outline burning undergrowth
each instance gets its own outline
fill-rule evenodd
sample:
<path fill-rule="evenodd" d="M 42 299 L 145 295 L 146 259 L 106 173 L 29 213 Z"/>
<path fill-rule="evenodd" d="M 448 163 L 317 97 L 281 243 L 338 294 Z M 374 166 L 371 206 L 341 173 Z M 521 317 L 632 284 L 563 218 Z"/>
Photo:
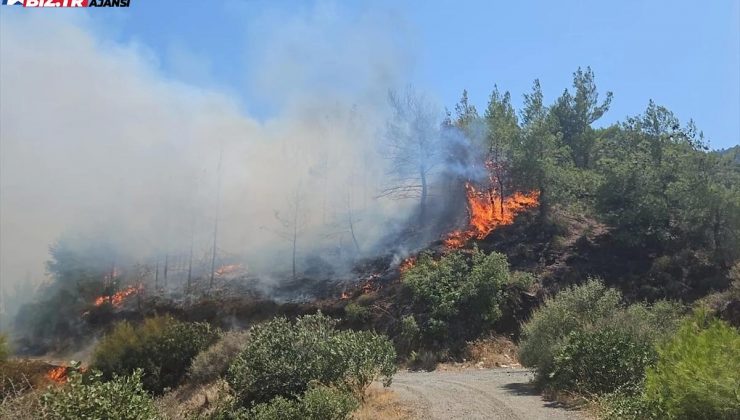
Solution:
<path fill-rule="evenodd" d="M 59 278 L 74 280 L 81 278 L 89 279 L 84 283 L 56 284 L 56 292 L 49 296 L 89 296 L 82 301 L 68 301 L 53 322 L 39 315 L 60 304 L 33 307 L 19 316 L 19 326 L 29 326 L 29 331 L 36 331 L 45 340 L 37 340 L 27 337 L 20 348 L 22 352 L 37 354 L 71 347 L 72 343 L 106 329 L 112 322 L 122 319 L 140 319 L 153 314 L 169 313 L 179 318 L 196 321 L 208 321 L 227 328 L 244 325 L 279 314 L 295 316 L 320 309 L 328 313 L 342 310 L 336 303 L 378 293 L 399 282 L 403 272 L 415 265 L 418 251 L 427 250 L 439 255 L 464 247 L 472 240 L 482 240 L 499 227 L 513 223 L 517 214 L 537 205 L 537 193 L 516 193 L 502 199 L 491 189 L 480 191 L 469 181 L 464 184 L 467 199 L 452 212 L 448 207 L 442 212 L 429 214 L 438 218 L 437 229 L 421 229 L 412 221 L 395 238 L 395 245 L 382 255 L 357 260 L 349 271 L 337 270 L 326 257 L 306 257 L 302 270 L 293 278 L 291 272 L 253 273 L 246 264 L 233 261 L 217 266 L 213 271 L 180 270 L 174 258 L 167 258 L 168 264 L 162 267 L 133 264 L 100 264 L 75 268 L 81 271 L 67 270 L 67 258 L 84 257 L 60 246 L 54 249 L 55 264 L 50 266 L 58 271 Z M 420 239 L 433 235 L 437 238 L 420 247 Z M 462 224 L 464 229 L 454 229 Z"/>
<path fill-rule="evenodd" d="M 504 196 L 492 189 L 478 191 L 472 183 L 468 182 L 465 185 L 469 215 L 469 227 L 464 230 L 457 230 L 450 233 L 444 241 L 446 246 L 451 249 L 462 248 L 470 239 L 485 239 L 492 231 L 498 227 L 512 224 L 516 216 L 524 210 L 538 205 L 539 192 L 535 191 L 527 193 L 516 192 L 510 196 Z"/>

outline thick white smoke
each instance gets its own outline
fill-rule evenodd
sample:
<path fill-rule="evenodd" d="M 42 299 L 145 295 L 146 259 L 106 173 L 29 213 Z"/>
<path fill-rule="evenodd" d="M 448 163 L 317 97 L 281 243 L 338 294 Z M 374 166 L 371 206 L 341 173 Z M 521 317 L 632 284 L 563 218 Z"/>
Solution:
<path fill-rule="evenodd" d="M 223 255 L 237 255 L 257 264 L 268 253 L 287 265 L 290 246 L 277 235 L 283 228 L 276 217 L 290 218 L 296 195 L 300 198 L 301 254 L 336 244 L 347 244 L 347 213 L 352 212 L 359 248 L 367 251 L 391 224 L 407 215 L 414 203 L 374 199 L 387 171 L 377 145 L 387 116 L 386 91 L 405 77 L 401 69 L 408 67 L 408 52 L 388 37 L 384 28 L 391 23 L 378 16 L 361 16 L 343 24 L 333 9 L 321 7 L 304 16 L 263 18 L 256 28 L 263 30 L 259 44 L 245 46 L 252 68 L 245 72 L 261 97 L 278 110 L 266 121 L 247 116 L 233 94 L 188 85 L 168 78 L 159 71 L 155 55 L 141 46 L 98 40 L 86 20 L 51 15 L 3 13 L 0 31 L 0 274 L 5 289 L 20 281 L 43 279 L 49 245 L 66 232 L 84 232 L 105 237 L 130 256 L 144 258 L 163 253 L 183 254 L 194 241 L 196 256 L 209 252 L 216 210 L 219 156 L 222 152 L 218 248 Z"/>

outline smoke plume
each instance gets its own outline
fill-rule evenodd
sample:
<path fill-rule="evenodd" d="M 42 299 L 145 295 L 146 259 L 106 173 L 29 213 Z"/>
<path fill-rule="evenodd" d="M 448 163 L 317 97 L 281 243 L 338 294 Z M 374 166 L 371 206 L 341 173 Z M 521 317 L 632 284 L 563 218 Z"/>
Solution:
<path fill-rule="evenodd" d="M 3 13 L 0 29 L 0 147 L 0 224 L 0 274 L 5 292 L 20 282 L 43 280 L 49 247 L 62 236 L 81 241 L 104 240 L 118 254 L 111 259 L 151 262 L 164 256 L 183 256 L 192 251 L 201 266 L 207 261 L 218 222 L 218 262 L 237 260 L 258 271 L 278 266 L 289 271 L 291 245 L 283 238 L 297 223 L 299 259 L 337 249 L 354 249 L 358 255 L 370 252 L 378 240 L 413 211 L 414 202 L 376 199 L 389 169 L 379 150 L 388 110 L 387 91 L 406 79 L 410 53 L 390 37 L 388 16 L 358 16 L 346 22 L 334 8 L 321 6 L 301 16 L 266 15 L 253 27 L 261 31 L 260 44 L 244 45 L 251 67 L 244 70 L 256 99 L 275 110 L 266 119 L 249 116 L 236 93 L 192 85 L 167 77 L 160 70 L 156 55 L 144 45 L 97 39 L 88 19 L 56 15 Z"/>

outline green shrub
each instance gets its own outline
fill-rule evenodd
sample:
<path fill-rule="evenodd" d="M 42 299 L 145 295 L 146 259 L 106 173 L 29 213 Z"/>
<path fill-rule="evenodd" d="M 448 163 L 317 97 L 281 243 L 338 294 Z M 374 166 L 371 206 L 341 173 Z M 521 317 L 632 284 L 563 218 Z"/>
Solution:
<path fill-rule="evenodd" d="M 351 413 L 359 407 L 358 401 L 352 394 L 335 389 L 320 386 L 309 389 L 300 400 L 302 415 L 300 418 L 311 420 L 341 420 L 349 418 Z"/>
<path fill-rule="evenodd" d="M 645 383 L 645 392 L 647 399 L 657 405 L 662 417 L 674 419 L 736 419 L 740 417 L 740 333 L 724 322 L 716 319 L 707 320 L 702 313 L 684 322 L 673 338 L 658 349 L 658 360 L 656 365 L 647 371 Z"/>
<path fill-rule="evenodd" d="M 340 331 L 330 343 L 330 350 L 336 353 L 340 359 L 339 364 L 342 373 L 339 379 L 343 382 L 336 385 L 348 390 L 358 397 L 363 397 L 368 386 L 377 378 L 384 378 L 384 386 L 390 386 L 392 376 L 396 373 L 396 355 L 393 345 L 386 337 L 367 331 L 350 331 Z"/>
<path fill-rule="evenodd" d="M 236 357 L 246 346 L 249 335 L 247 332 L 237 331 L 226 333 L 215 343 L 197 355 L 193 360 L 188 372 L 190 380 L 198 384 L 203 384 L 211 382 L 226 375 L 229 367 Z"/>
<path fill-rule="evenodd" d="M 321 314 L 299 317 L 294 324 L 283 318 L 277 318 L 250 329 L 250 340 L 231 366 L 226 378 L 243 405 L 266 403 L 278 396 L 296 398 L 304 393 L 311 382 L 334 386 L 356 392 L 362 391 L 374 379 L 383 377 L 387 385 L 395 371 L 395 352 L 390 342 L 385 337 L 369 332 L 339 331 L 335 329 L 336 321 Z"/>
<path fill-rule="evenodd" d="M 10 349 L 6 334 L 0 334 L 0 362 L 3 362 L 7 360 L 10 355 Z"/>
<path fill-rule="evenodd" d="M 350 414 L 359 407 L 358 401 L 351 394 L 335 389 L 322 386 L 315 386 L 308 389 L 300 399 L 290 400 L 283 397 L 277 397 L 266 403 L 259 404 L 250 409 L 246 417 L 252 420 L 342 420 L 350 418 Z"/>
<path fill-rule="evenodd" d="M 139 367 L 144 370 L 143 383 L 146 390 L 159 394 L 167 388 L 172 388 L 178 385 L 187 372 L 187 368 L 195 356 L 213 343 L 218 337 L 218 332 L 205 323 L 186 323 L 177 321 L 170 317 L 156 317 L 145 320 L 141 325 L 135 327 L 125 321 L 117 324 L 113 331 L 104 337 L 94 350 L 92 367 L 101 371 L 106 378 L 111 378 L 113 374 L 124 375 L 130 374 Z"/>
<path fill-rule="evenodd" d="M 402 354 L 406 354 L 416 348 L 419 342 L 420 336 L 420 329 L 413 315 L 406 315 L 401 319 L 399 331 L 396 337 L 396 344 L 402 353 Z"/>
<path fill-rule="evenodd" d="M 655 404 L 647 399 L 642 392 L 636 393 L 632 390 L 625 391 L 619 391 L 605 395 L 599 399 L 599 418 L 614 420 L 643 420 L 656 419 L 660 418 Z M 641 390 L 641 385 L 636 388 Z"/>
<path fill-rule="evenodd" d="M 671 335 L 676 329 L 684 311 L 684 307 L 674 302 L 660 301 L 650 306 L 643 304 L 635 304 L 625 308 L 621 303 L 621 295 L 617 290 L 608 288 L 597 280 L 590 280 L 585 284 L 567 289 L 546 301 L 543 306 L 534 312 L 529 322 L 523 326 L 519 354 L 522 365 L 536 368 L 536 378 L 540 385 L 549 385 L 556 388 L 603 393 L 641 382 L 644 377 L 644 370 L 653 359 L 651 349 Z"/>
<path fill-rule="evenodd" d="M 626 388 L 635 389 L 642 380 L 646 367 L 655 360 L 655 352 L 651 344 L 637 339 L 626 331 L 610 327 L 591 331 L 575 331 L 570 334 L 555 355 L 553 366 L 548 382 L 554 389 L 575 391 L 580 393 L 595 394 L 607 393 Z"/>
<path fill-rule="evenodd" d="M 554 297 L 546 300 L 543 306 L 533 312 L 531 319 L 522 327 L 522 338 L 519 348 L 519 358 L 523 365 L 537 369 L 537 377 L 540 382 L 546 379 L 552 371 L 555 354 L 565 338 L 574 331 L 581 330 L 588 326 L 602 321 L 620 309 L 621 294 L 617 290 L 608 288 L 598 280 L 590 280 L 585 284 L 563 290 Z"/>
<path fill-rule="evenodd" d="M 371 318 L 371 313 L 369 308 L 365 307 L 353 302 L 347 304 L 344 309 L 346 317 L 350 322 L 362 324 Z"/>
<path fill-rule="evenodd" d="M 42 406 L 44 417 L 62 420 L 99 419 L 146 420 L 159 418 L 152 399 L 145 391 L 141 382 L 142 370 L 135 370 L 131 376 L 114 376 L 112 380 L 103 383 L 101 373 L 94 373 L 83 380 L 83 376 L 76 372 L 72 372 L 69 377 L 68 383 L 61 387 L 51 389 L 42 396 Z"/>
<path fill-rule="evenodd" d="M 677 329 L 683 318 L 686 308 L 682 305 L 673 301 L 658 301 L 649 306 L 642 303 L 633 304 L 622 310 L 614 312 L 610 317 L 603 319 L 599 326 L 611 326 L 627 332 L 639 341 L 653 344 L 662 342 L 671 336 Z"/>
<path fill-rule="evenodd" d="M 501 315 L 501 304 L 503 300 L 503 291 L 509 280 L 509 267 L 505 256 L 495 252 L 487 255 L 475 248 L 469 262 L 465 254 L 459 251 L 450 253 L 435 261 L 430 254 L 421 254 L 415 265 L 403 273 L 402 282 L 410 288 L 417 308 L 416 312 L 424 316 L 416 319 L 420 322 L 422 335 L 426 337 L 428 344 L 438 345 L 449 340 L 462 340 L 479 335 L 483 332 L 489 330 Z"/>

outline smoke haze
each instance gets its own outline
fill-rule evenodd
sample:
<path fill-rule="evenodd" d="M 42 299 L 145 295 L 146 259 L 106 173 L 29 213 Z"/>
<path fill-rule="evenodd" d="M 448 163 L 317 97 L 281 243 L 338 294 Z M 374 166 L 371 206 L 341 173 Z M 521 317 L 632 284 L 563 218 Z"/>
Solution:
<path fill-rule="evenodd" d="M 161 75 L 156 57 L 143 45 L 114 43 L 96 38 L 86 18 L 69 19 L 69 15 L 3 13 L 0 29 L 0 195 L 0 276 L 6 290 L 18 282 L 43 280 L 49 246 L 65 233 L 84 238 L 102 237 L 128 258 L 149 258 L 161 254 L 187 254 L 192 242 L 197 257 L 209 253 L 217 211 L 219 224 L 218 255 L 243 259 L 251 265 L 289 264 L 290 247 L 281 237 L 281 219 L 291 218 L 298 202 L 302 235 L 299 246 L 301 257 L 337 246 L 352 246 L 347 233 L 348 214 L 352 213 L 359 248 L 366 253 L 387 230 L 410 214 L 414 201 L 376 200 L 388 167 L 378 150 L 388 113 L 387 91 L 404 82 L 411 61 L 408 49 L 391 40 L 387 27 L 399 24 L 386 16 L 360 16 L 342 24 L 336 9 L 322 5 L 302 16 L 264 15 L 251 31 L 261 31 L 260 44 L 244 46 L 252 67 L 244 71 L 255 96 L 276 110 L 268 119 L 256 119 L 245 112 L 234 94 L 184 83 Z"/>

